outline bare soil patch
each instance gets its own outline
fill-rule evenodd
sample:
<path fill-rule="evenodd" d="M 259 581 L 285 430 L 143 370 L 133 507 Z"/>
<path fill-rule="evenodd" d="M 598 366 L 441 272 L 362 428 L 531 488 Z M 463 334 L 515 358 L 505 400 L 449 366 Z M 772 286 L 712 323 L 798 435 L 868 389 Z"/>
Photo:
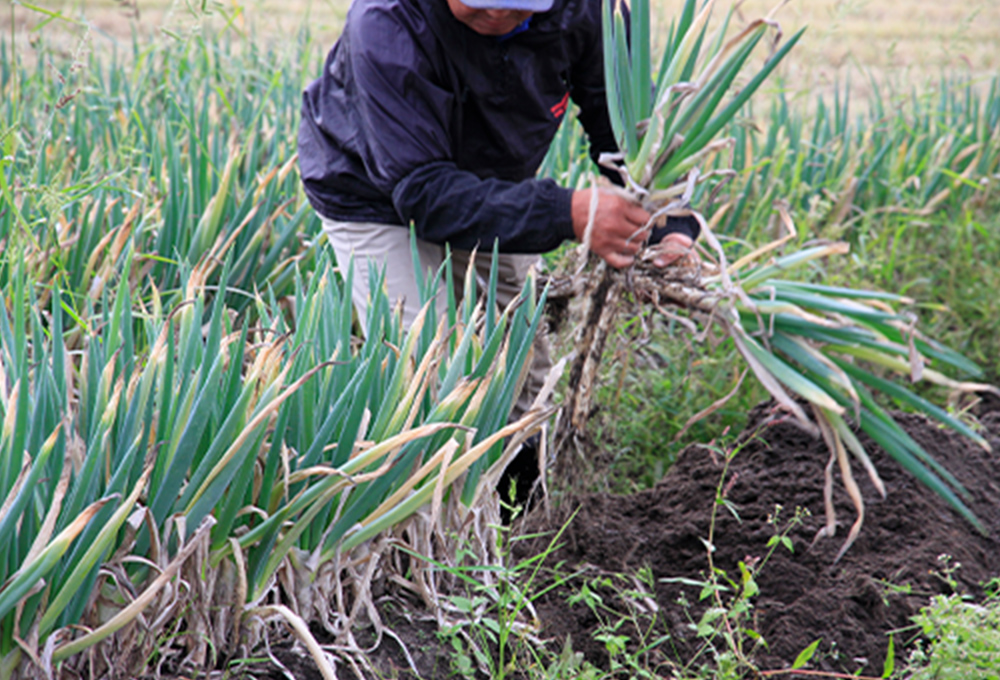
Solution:
<path fill-rule="evenodd" d="M 823 471 L 828 455 L 823 444 L 786 421 L 767 422 L 771 415 L 765 406 L 752 413 L 748 432 L 760 427 L 759 436 L 748 441 L 729 466 L 726 498 L 735 505 L 741 521 L 725 510 L 718 513 L 714 543 L 716 565 L 739 581 L 739 564 L 764 556 L 775 530 L 767 521 L 778 504 L 787 518 L 799 507 L 812 513 L 790 533 L 795 552 L 778 549 L 759 574 L 760 594 L 754 599 L 753 626 L 768 643 L 754 654 L 759 669 L 786 669 L 801 651 L 818 638 L 822 640 L 812 667 L 831 672 L 881 674 L 891 631 L 896 631 L 896 652 L 914 637 L 910 619 L 934 594 L 953 592 L 946 580 L 949 567 L 956 591 L 980 596 L 983 583 L 1000 575 L 1000 468 L 996 453 L 989 453 L 920 417 L 900 414 L 901 425 L 957 478 L 971 494 L 970 506 L 991 534 L 982 535 L 869 441 L 862 439 L 887 487 L 888 496 L 883 501 L 862 471 L 856 475 L 867 502 L 865 525 L 857 541 L 838 563 L 833 561 L 856 514 L 838 479 L 834 496 L 840 525 L 836 538 L 811 542 L 823 523 Z M 628 496 L 590 495 L 568 503 L 548 519 L 539 515 L 529 518 L 531 531 L 555 531 L 576 512 L 564 535 L 564 544 L 548 561 L 586 569 L 589 575 L 633 574 L 648 567 L 655 578 L 656 615 L 671 641 L 663 647 L 664 661 L 688 661 L 702 645 L 689 624 L 705 610 L 698 589 L 661 579 L 703 580 L 709 567 L 703 540 L 709 536 L 710 515 L 723 466 L 705 447 L 693 446 L 683 451 L 674 467 L 654 489 Z M 568 605 L 572 585 L 549 592 L 536 602 L 546 635 L 559 640 L 572 635 L 573 646 L 599 666 L 609 662 L 605 645 L 593 637 L 600 622 L 585 604 Z M 1000 411 L 981 415 L 995 452 L 1000 450 Z M 619 598 L 619 589 L 609 587 L 598 593 L 609 603 Z M 539 541 L 520 550 L 522 559 L 542 547 Z M 692 604 L 688 614 L 677 602 L 683 596 Z"/>

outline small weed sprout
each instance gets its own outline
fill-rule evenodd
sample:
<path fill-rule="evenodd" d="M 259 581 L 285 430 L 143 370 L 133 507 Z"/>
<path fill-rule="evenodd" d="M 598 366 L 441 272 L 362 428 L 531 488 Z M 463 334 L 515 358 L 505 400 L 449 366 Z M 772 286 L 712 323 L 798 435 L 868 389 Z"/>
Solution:
<path fill-rule="evenodd" d="M 743 446 L 757 438 L 757 432 L 732 448 L 710 444 L 709 451 L 725 461 L 717 486 L 710 518 L 709 535 L 704 541 L 708 563 L 708 573 L 703 581 L 694 581 L 687 579 L 661 579 L 665 581 L 700 587 L 698 600 L 709 604 L 697 621 L 690 615 L 690 602 L 682 595 L 677 602 L 688 612 L 689 624 L 703 644 L 683 669 L 687 674 L 704 653 L 711 652 L 715 666 L 713 678 L 737 678 L 757 671 L 752 659 L 753 650 L 768 645 L 758 631 L 752 599 L 760 592 L 758 577 L 778 548 L 794 552 L 794 545 L 789 534 L 811 514 L 807 509 L 797 507 L 789 519 L 782 518 L 783 507 L 779 503 L 765 521 L 775 531 L 767 543 L 764 556 L 748 556 L 737 564 L 738 574 L 731 575 L 716 564 L 714 557 L 715 547 L 714 543 L 719 509 L 723 508 L 742 524 L 738 508 L 728 497 L 739 477 L 729 474 L 731 464 Z"/>
<path fill-rule="evenodd" d="M 500 564 L 489 566 L 476 563 L 481 560 L 473 549 L 459 549 L 454 567 L 434 562 L 436 567 L 453 575 L 456 583 L 465 583 L 465 594 L 453 594 L 445 598 L 456 619 L 439 630 L 438 637 L 452 647 L 451 668 L 459 677 L 472 678 L 481 672 L 496 680 L 502 680 L 520 666 L 539 667 L 544 666 L 541 653 L 536 650 L 542 644 L 532 635 L 538 623 L 531 601 L 549 589 L 563 584 L 566 580 L 557 576 L 553 585 L 534 593 L 533 588 L 544 564 L 558 547 L 563 533 L 573 519 L 574 513 L 551 537 L 543 550 L 517 563 L 512 562 L 512 546 L 515 541 L 541 538 L 539 535 L 513 536 L 510 526 L 496 526 L 497 553 L 501 558 Z M 573 654 L 570 646 L 545 671 L 547 677 L 577 677 L 584 659 Z M 530 615 L 531 622 L 524 622 L 526 613 Z"/>
<path fill-rule="evenodd" d="M 617 574 L 602 574 L 584 581 L 580 588 L 568 598 L 569 605 L 584 604 L 599 622 L 593 639 L 603 644 L 608 655 L 608 672 L 611 677 L 650 678 L 670 677 L 675 666 L 669 659 L 664 645 L 670 640 L 655 599 L 655 578 L 651 569 L 645 565 L 632 576 Z M 621 602 L 624 606 L 617 609 L 607 601 Z M 602 598 L 601 591 L 613 593 L 614 597 Z"/>
<path fill-rule="evenodd" d="M 884 606 L 889 606 L 891 597 L 896 596 L 906 596 L 913 593 L 913 589 L 911 585 L 907 583 L 903 584 L 896 584 L 890 581 L 883 579 L 876 579 L 875 582 L 881 586 L 880 593 L 880 598 Z"/>
<path fill-rule="evenodd" d="M 940 570 L 932 570 L 931 574 L 946 584 L 953 594 L 958 593 L 959 585 L 955 575 L 962 566 L 960 562 L 954 561 L 952 556 L 947 554 L 940 554 L 937 559 L 938 563 L 941 565 Z"/>

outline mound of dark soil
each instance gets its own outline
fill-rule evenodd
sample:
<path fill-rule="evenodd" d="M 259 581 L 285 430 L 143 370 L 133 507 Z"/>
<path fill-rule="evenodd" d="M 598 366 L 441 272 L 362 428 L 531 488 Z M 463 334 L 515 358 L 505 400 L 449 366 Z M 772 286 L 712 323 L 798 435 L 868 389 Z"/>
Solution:
<path fill-rule="evenodd" d="M 716 566 L 738 581 L 739 565 L 763 557 L 776 528 L 767 519 L 782 505 L 781 518 L 790 518 L 798 507 L 812 513 L 790 531 L 794 552 L 779 547 L 759 573 L 760 594 L 754 597 L 751 624 L 768 644 L 755 648 L 754 659 L 760 669 L 785 669 L 813 640 L 822 640 L 810 667 L 833 672 L 881 674 L 891 631 L 896 631 L 896 651 L 914 637 L 910 619 L 936 593 L 961 592 L 979 596 L 985 583 L 1000 573 L 1000 412 L 984 415 L 982 420 L 992 434 L 993 455 L 920 417 L 900 414 L 900 423 L 926 450 L 952 472 L 971 494 L 970 506 L 991 535 L 983 535 L 863 436 L 862 440 L 885 484 L 889 496 L 883 500 L 856 462 L 855 475 L 866 501 L 866 518 L 859 538 L 838 563 L 834 560 L 856 514 L 837 473 L 834 496 L 839 524 L 836 538 L 811 541 L 823 524 L 823 470 L 829 456 L 823 443 L 785 421 L 768 422 L 770 415 L 764 406 L 751 416 L 751 429 L 760 427 L 758 436 L 747 440 L 731 463 L 724 486 L 740 520 L 723 507 L 717 514 L 714 542 Z M 586 575 L 634 573 L 646 566 L 655 578 L 656 617 L 672 640 L 661 648 L 685 663 L 702 646 L 689 623 L 704 611 L 698 588 L 661 579 L 704 579 L 708 568 L 706 546 L 713 503 L 724 463 L 703 446 L 687 449 L 659 485 L 650 490 L 629 496 L 591 495 L 565 504 L 551 517 L 529 516 L 529 531 L 556 531 L 575 513 L 563 536 L 563 544 L 547 562 L 586 569 Z M 568 604 L 568 597 L 581 581 L 548 592 L 536 602 L 546 636 L 559 640 L 570 634 L 574 648 L 596 664 L 607 664 L 606 646 L 593 638 L 600 621 L 585 603 Z M 522 558 L 542 549 L 546 538 L 518 548 Z M 621 589 L 616 586 L 599 592 L 607 605 Z M 687 611 L 677 601 L 684 596 L 691 604 Z"/>

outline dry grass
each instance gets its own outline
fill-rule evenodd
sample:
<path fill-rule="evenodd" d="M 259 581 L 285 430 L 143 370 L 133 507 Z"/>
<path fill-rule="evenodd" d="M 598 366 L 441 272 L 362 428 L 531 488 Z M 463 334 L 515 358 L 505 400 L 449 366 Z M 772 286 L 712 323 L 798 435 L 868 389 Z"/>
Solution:
<path fill-rule="evenodd" d="M 89 49 L 110 50 L 116 45 L 128 45 L 134 30 L 140 38 L 183 36 L 203 27 L 213 29 L 218 35 L 233 32 L 255 37 L 261 42 L 274 44 L 293 39 L 303 26 L 308 26 L 317 47 L 317 54 L 324 53 L 340 33 L 350 0 L 37 0 L 34 4 L 66 17 L 52 20 L 45 14 L 12 3 L 7 12 L 0 12 L 0 31 L 13 40 L 21 57 L 30 62 L 34 57 L 33 46 L 43 33 L 47 42 L 68 51 L 76 51 L 82 43 Z"/>
<path fill-rule="evenodd" d="M 806 96 L 832 92 L 837 83 L 843 84 L 849 75 L 853 93 L 863 95 L 870 92 L 869 75 L 881 83 L 908 91 L 911 86 L 921 89 L 939 79 L 942 73 L 968 75 L 973 78 L 988 79 L 1000 71 L 1000 4 L 994 0 L 973 0 L 962 3 L 946 3 L 935 0 L 791 0 L 775 14 L 787 36 L 808 25 L 806 34 L 780 69 L 788 86 Z M 775 7 L 779 0 L 745 0 L 740 8 L 744 17 L 762 16 Z M 658 0 L 668 21 L 683 6 L 683 0 Z M 720 2 L 718 7 L 726 8 L 728 3 Z"/>
<path fill-rule="evenodd" d="M 807 23 L 809 30 L 785 68 L 791 88 L 811 92 L 829 87 L 853 71 L 852 81 L 861 92 L 866 86 L 861 73 L 870 73 L 882 82 L 920 86 L 936 79 L 943 70 L 985 77 L 1000 72 L 1000 4 L 994 0 L 972 0 L 962 3 L 945 3 L 933 0 L 792 0 L 777 14 L 788 34 Z M 350 0 L 206 0 L 202 11 L 202 0 L 38 0 L 39 5 L 88 22 L 94 50 L 128 39 L 134 27 L 143 36 L 184 33 L 205 23 L 221 31 L 236 29 L 256 36 L 263 41 L 280 41 L 294 35 L 307 21 L 319 52 L 325 51 L 339 33 Z M 10 36 L 13 16 L 15 42 L 26 58 L 30 58 L 31 31 L 45 16 L 20 6 L 10 5 L 10 11 L 0 13 L 0 29 Z M 63 40 L 68 48 L 86 30 L 56 20 L 43 28 L 47 38 Z M 773 7 L 777 0 L 744 0 L 743 9 L 745 16 L 758 16 Z M 659 0 L 662 18 L 676 15 L 684 0 Z"/>
<path fill-rule="evenodd" d="M 860 67 L 899 72 L 911 71 L 935 77 L 940 69 L 971 69 L 976 72 L 995 71 L 1000 63 L 1000 4 L 992 0 L 977 0 L 961 3 L 945 3 L 934 0 L 796 0 L 783 7 L 778 16 L 787 29 L 794 30 L 803 25 L 810 27 L 795 60 L 804 68 L 836 70 L 852 63 Z M 774 4 L 773 0 L 746 0 L 744 6 L 746 15 L 758 15 Z"/>

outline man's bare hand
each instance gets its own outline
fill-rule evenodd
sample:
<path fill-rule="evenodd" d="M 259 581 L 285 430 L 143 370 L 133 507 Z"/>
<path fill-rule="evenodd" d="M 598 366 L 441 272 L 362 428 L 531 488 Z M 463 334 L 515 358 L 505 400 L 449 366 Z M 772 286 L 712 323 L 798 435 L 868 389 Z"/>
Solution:
<path fill-rule="evenodd" d="M 591 234 L 590 249 L 614 268 L 623 268 L 632 265 L 647 236 L 641 231 L 650 219 L 650 214 L 638 204 L 613 191 L 604 189 L 586 189 L 573 192 L 572 200 L 572 220 L 574 232 L 578 240 L 582 242 L 589 219 L 592 192 L 598 192 L 598 201 Z"/>
<path fill-rule="evenodd" d="M 696 251 L 693 250 L 693 242 L 687 235 L 675 232 L 668 234 L 656 245 L 650 249 L 653 254 L 653 262 L 655 266 L 662 268 L 675 263 L 684 258 L 693 258 L 696 262 L 698 258 Z"/>

